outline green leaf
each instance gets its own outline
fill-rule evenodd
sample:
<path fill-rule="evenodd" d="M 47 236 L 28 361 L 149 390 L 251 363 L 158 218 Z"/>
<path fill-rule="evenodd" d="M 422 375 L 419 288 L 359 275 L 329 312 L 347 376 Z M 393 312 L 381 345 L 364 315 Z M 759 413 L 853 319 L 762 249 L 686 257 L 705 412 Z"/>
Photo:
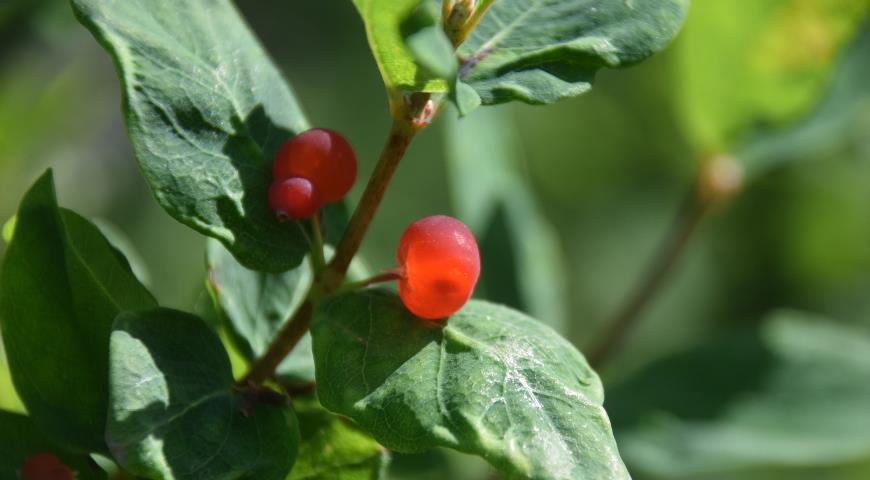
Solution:
<path fill-rule="evenodd" d="M 327 409 L 354 419 L 385 447 L 402 452 L 420 452 L 440 445 L 481 456 L 514 478 L 557 479 L 597 478 L 618 479 L 629 477 L 620 459 L 602 403 L 603 395 L 600 381 L 577 350 L 548 327 L 511 309 L 473 300 L 443 324 L 420 320 L 411 315 L 394 294 L 372 290 L 330 298 L 315 310 L 312 327 L 319 399 Z"/>
<path fill-rule="evenodd" d="M 632 469 L 654 478 L 695 478 L 711 475 L 734 478 L 749 472 L 780 468 L 804 468 L 845 464 L 870 460 L 870 418 L 866 414 L 870 396 L 870 330 L 832 322 L 815 316 L 793 312 L 780 312 L 765 321 L 759 337 L 766 355 L 751 354 L 757 361 L 752 365 L 743 365 L 739 372 L 750 378 L 732 393 L 727 394 L 731 401 L 716 414 L 699 416 L 669 409 L 666 404 L 646 410 L 642 423 L 618 436 L 623 452 Z M 670 362 L 668 368 L 643 371 L 651 384 L 666 374 L 672 378 L 665 387 L 691 393 L 702 386 L 697 385 L 699 370 L 682 367 L 682 384 L 675 383 L 681 365 L 685 365 L 689 357 L 678 363 Z M 721 362 L 727 362 L 728 350 L 720 351 Z M 624 392 L 627 395 L 643 395 L 637 390 Z M 744 387 L 759 384 L 753 390 Z"/>
<path fill-rule="evenodd" d="M 326 411 L 314 400 L 301 399 L 294 402 L 300 426 L 301 438 L 298 460 L 287 480 L 374 480 L 384 478 L 384 472 L 389 460 L 388 452 L 368 435 L 345 420 Z"/>
<path fill-rule="evenodd" d="M 419 0 L 353 0 L 365 26 L 369 44 L 384 81 L 386 87 L 391 96 L 409 92 L 446 92 L 448 88 L 447 81 L 418 63 L 406 42 L 402 27 L 422 1 Z M 417 48 L 418 53 L 429 50 L 432 45 L 423 45 Z M 435 65 L 441 65 L 440 61 L 443 57 L 435 56 Z"/>
<path fill-rule="evenodd" d="M 602 67 L 613 68 L 637 63 L 665 47 L 680 28 L 688 6 L 688 0 L 646 0 L 642 1 L 600 0 L 501 0 L 493 2 L 474 31 L 459 49 L 460 55 L 466 59 L 459 72 L 462 81 L 472 86 L 486 106 L 516 100 L 534 104 L 547 104 L 563 98 L 582 94 L 590 88 L 595 72 Z"/>
<path fill-rule="evenodd" d="M 697 2 L 692 9 L 684 31 L 674 47 L 676 62 L 675 80 L 681 86 L 676 91 L 681 120 L 688 137 L 700 152 L 727 151 L 736 143 L 743 142 L 760 126 L 770 129 L 799 119 L 811 109 L 825 89 L 842 47 L 855 35 L 870 6 L 869 0 L 749 0 L 725 2 Z"/>
<path fill-rule="evenodd" d="M 304 299 L 310 287 L 312 276 L 309 261 L 294 269 L 278 274 L 260 272 L 248 269 L 238 263 L 232 255 L 216 241 L 208 241 L 207 246 L 207 260 L 209 276 L 209 290 L 221 315 L 233 336 L 234 342 L 250 362 L 266 351 L 279 330 Z M 310 334 L 306 334 L 279 366 L 277 372 L 279 379 L 289 384 L 314 382 L 314 363 L 312 355 Z M 355 259 L 348 274 L 350 280 L 361 279 L 368 276 L 360 261 Z"/>
<path fill-rule="evenodd" d="M 112 322 L 121 310 L 154 307 L 156 302 L 147 290 L 137 281 L 125 259 L 102 235 L 95 226 L 75 213 L 57 206 L 51 170 L 39 179 L 25 196 L 18 211 L 15 232 L 6 254 L 0 278 L 0 324 L 11 373 L 18 393 L 37 425 L 59 444 L 78 451 L 105 451 L 104 433 L 107 392 L 108 345 Z"/>
<path fill-rule="evenodd" d="M 559 331 L 566 323 L 565 286 L 567 282 L 565 264 L 557 233 L 541 211 L 521 166 L 523 149 L 518 140 L 520 134 L 507 109 L 488 109 L 458 120 L 454 117 L 446 119 L 447 162 L 453 203 L 460 219 L 468 225 L 480 243 L 482 256 L 481 277 L 477 291 L 482 297 L 526 311 Z"/>
<path fill-rule="evenodd" d="M 861 148 L 867 140 L 867 133 L 870 129 L 870 83 L 865 80 L 870 77 L 870 60 L 867 55 L 870 45 L 870 25 L 865 25 L 862 31 L 852 43 L 843 57 L 821 101 L 813 108 L 812 112 L 793 124 L 770 132 L 763 132 L 735 150 L 734 156 L 745 164 L 747 175 L 758 176 L 780 165 L 799 160 L 819 157 L 851 148 Z"/>
<path fill-rule="evenodd" d="M 222 241 L 244 265 L 264 271 L 283 271 L 300 264 L 309 243 L 300 222 L 277 223 L 267 206 L 267 193 L 271 180 L 271 164 L 275 153 L 287 138 L 309 128 L 293 94 L 229 0 L 107 2 L 102 0 L 71 0 L 77 16 L 114 57 L 122 85 L 126 124 L 139 165 L 158 202 L 172 217 L 202 233 Z"/>
<path fill-rule="evenodd" d="M 110 404 L 106 437 L 115 458 L 128 470 L 138 476 L 160 480 L 185 479 L 252 479 L 260 480 L 283 479 L 294 463 L 299 442 L 297 419 L 287 406 L 255 404 L 234 394 L 230 362 L 219 339 L 202 319 L 192 315 L 167 309 L 154 309 L 146 311 L 124 313 L 116 319 L 110 345 Z"/>
<path fill-rule="evenodd" d="M 12 239 L 15 228 L 17 217 L 13 215 L 9 220 L 5 222 L 0 233 L 4 242 L 8 244 Z"/>
<path fill-rule="evenodd" d="M 105 479 L 107 475 L 98 468 L 88 463 L 88 458 L 86 454 L 74 454 L 64 451 L 43 435 L 29 418 L 23 415 L 0 410 L 0 479 L 18 479 L 18 471 L 27 460 L 37 454 L 46 453 L 53 455 L 59 459 L 62 463 L 75 472 L 79 480 L 90 480 Z"/>

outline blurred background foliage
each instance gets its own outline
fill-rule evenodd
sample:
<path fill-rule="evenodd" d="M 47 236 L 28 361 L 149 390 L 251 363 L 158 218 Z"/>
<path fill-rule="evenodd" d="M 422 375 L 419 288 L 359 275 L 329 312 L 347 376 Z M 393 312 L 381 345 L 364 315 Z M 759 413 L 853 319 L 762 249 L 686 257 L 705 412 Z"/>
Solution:
<path fill-rule="evenodd" d="M 362 250 L 368 264 L 375 270 L 392 266 L 396 242 L 407 223 L 426 215 L 451 212 L 468 223 L 481 241 L 485 271 L 479 295 L 525 309 L 558 328 L 582 350 L 586 351 L 644 270 L 707 155 L 733 152 L 749 172 L 744 191 L 706 218 L 672 276 L 602 374 L 617 439 L 635 478 L 867 479 L 870 473 L 870 147 L 870 37 L 867 0 L 695 0 L 683 32 L 668 51 L 627 70 L 601 72 L 591 93 L 544 108 L 520 105 L 479 111 L 458 122 L 449 110 L 416 140 L 395 179 Z M 120 114 L 119 86 L 109 59 L 59 0 L 3 0 L 0 4 L 0 220 L 11 217 L 23 192 L 46 167 L 54 167 L 61 204 L 112 227 L 113 238 L 139 253 L 139 268 L 163 305 L 190 310 L 202 299 L 205 239 L 170 219 L 154 202 L 135 166 Z M 312 123 L 342 131 L 356 148 L 363 173 L 370 172 L 389 127 L 384 90 L 352 2 L 237 1 L 240 9 L 287 76 Z M 393 478 L 486 478 L 487 467 L 462 455 L 439 451 L 420 456 L 394 456 Z M 0 409 L 21 410 L 6 371 L 0 363 Z M 349 197 L 356 200 L 364 187 L 360 180 Z"/>

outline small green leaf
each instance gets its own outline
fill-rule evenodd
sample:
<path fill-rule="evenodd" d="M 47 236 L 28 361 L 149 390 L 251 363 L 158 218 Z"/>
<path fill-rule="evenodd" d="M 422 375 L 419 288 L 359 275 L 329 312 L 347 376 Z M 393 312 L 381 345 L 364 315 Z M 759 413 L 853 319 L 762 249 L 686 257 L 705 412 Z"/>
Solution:
<path fill-rule="evenodd" d="M 298 460 L 287 480 L 377 480 L 382 478 L 389 459 L 387 451 L 368 435 L 345 420 L 326 411 L 314 400 L 301 399 L 294 402 L 300 426 L 301 438 Z"/>
<path fill-rule="evenodd" d="M 522 173 L 522 145 L 517 141 L 519 133 L 507 109 L 489 109 L 461 119 L 447 118 L 446 138 L 448 171 L 452 186 L 451 193 L 459 218 L 469 226 L 481 244 L 482 268 L 478 292 L 482 297 L 526 311 L 559 331 L 566 324 L 565 286 L 567 282 L 566 265 L 555 229 L 546 219 Z"/>
<path fill-rule="evenodd" d="M 113 55 L 122 84 L 126 122 L 134 151 L 146 179 L 161 206 L 176 219 L 202 233 L 222 241 L 244 265 L 266 271 L 284 271 L 299 264 L 307 251 L 308 240 L 299 222 L 278 223 L 267 207 L 267 193 L 271 180 L 271 165 L 274 155 L 287 138 L 309 128 L 293 94 L 229 0 L 194 0 L 190 1 L 156 0 L 125 2 L 94 0 L 71 0 L 77 17 Z"/>
<path fill-rule="evenodd" d="M 237 345 L 250 362 L 265 352 L 280 329 L 305 297 L 313 280 L 309 262 L 305 262 L 295 269 L 278 274 L 259 272 L 245 268 L 218 242 L 212 240 L 207 243 L 207 260 L 209 276 L 209 290 Z M 288 384 L 314 382 L 314 363 L 311 351 L 311 337 L 307 333 L 279 366 L 277 372 L 279 379 Z M 349 280 L 361 279 L 368 276 L 359 259 L 352 263 L 349 273 Z"/>
<path fill-rule="evenodd" d="M 312 327 L 319 399 L 327 409 L 354 419 L 386 447 L 402 452 L 420 452 L 440 445 L 481 456 L 510 475 L 534 479 L 629 478 L 619 456 L 602 403 L 603 393 L 599 379 L 574 347 L 545 325 L 515 311 L 484 302 L 472 301 L 443 323 L 423 321 L 412 316 L 393 293 L 372 290 L 335 297 L 322 303 L 315 312 Z"/>
<path fill-rule="evenodd" d="M 841 50 L 857 32 L 870 7 L 869 0 L 749 0 L 725 2 L 717 1 L 696 2 L 690 13 L 685 30 L 674 47 L 676 72 L 674 80 L 681 86 L 676 91 L 680 117 L 688 138 L 699 152 L 728 151 L 737 143 L 743 142 L 761 126 L 764 131 L 798 120 L 810 110 L 824 91 Z"/>
<path fill-rule="evenodd" d="M 458 50 L 465 62 L 458 73 L 463 81 L 475 89 L 485 106 L 516 100 L 534 104 L 552 103 L 558 99 L 582 94 L 590 88 L 595 72 L 602 67 L 613 68 L 637 63 L 665 47 L 680 28 L 688 7 L 688 0 L 651 0 L 637 1 L 615 0 L 542 0 L 531 2 L 524 0 L 501 0 L 493 2 L 472 34 Z"/>
<path fill-rule="evenodd" d="M 50 170 L 40 178 L 25 196 L 18 211 L 15 232 L 6 254 L 0 278 L 0 323 L 10 370 L 18 393 L 37 425 L 59 444 L 78 451 L 105 451 L 104 433 L 107 392 L 108 344 L 112 322 L 121 310 L 154 307 L 156 302 L 147 290 L 137 281 L 125 259 L 102 235 L 95 226 L 73 212 L 57 207 L 52 175 Z"/>
<path fill-rule="evenodd" d="M 620 445 L 631 468 L 649 478 L 694 479 L 709 475 L 730 478 L 777 468 L 803 468 L 827 466 L 870 460 L 870 417 L 866 414 L 870 396 L 870 330 L 796 312 L 780 312 L 765 320 L 759 336 L 763 354 L 759 355 L 756 348 L 702 349 L 703 356 L 682 356 L 679 362 L 667 361 L 640 374 L 648 377 L 644 384 L 656 383 L 656 379 L 665 379 L 664 388 L 693 395 L 710 372 L 693 368 L 689 362 L 702 358 L 713 360 L 712 354 L 719 352 L 719 362 L 727 362 L 735 353 L 748 352 L 755 363 L 738 362 L 740 368 L 729 377 L 746 377 L 733 393 L 721 393 L 731 402 L 701 416 L 687 401 L 679 411 L 671 408 L 678 404 L 656 402 L 646 410 L 638 425 L 619 434 Z M 619 395 L 636 396 L 645 394 L 637 390 L 623 390 Z"/>
<path fill-rule="evenodd" d="M 124 313 L 116 319 L 110 345 L 110 404 L 106 437 L 115 458 L 128 470 L 138 476 L 159 480 L 284 479 L 294 463 L 299 442 L 298 423 L 288 406 L 251 403 L 232 392 L 233 380 L 229 360 L 219 339 L 202 319 L 192 315 L 167 309 L 155 309 L 146 311 Z"/>
<path fill-rule="evenodd" d="M 17 216 L 13 216 L 6 222 L 5 222 L 2 228 L 2 238 L 5 243 L 10 243 L 12 239 L 14 232 L 17 219 Z"/>
<path fill-rule="evenodd" d="M 446 92 L 449 88 L 446 80 L 419 64 L 404 38 L 402 27 L 422 1 L 418 0 L 352 0 L 362 18 L 367 34 L 369 45 L 380 70 L 386 87 L 391 96 L 405 92 Z M 424 56 L 429 56 L 431 46 L 430 40 L 422 39 Z M 442 59 L 439 54 L 435 59 L 436 70 Z"/>
<path fill-rule="evenodd" d="M 61 449 L 42 434 L 28 417 L 22 415 L 0 410 L 0 479 L 19 479 L 18 471 L 27 460 L 37 454 L 46 453 L 53 455 L 69 468 L 76 473 L 76 478 L 80 480 L 90 480 L 105 479 L 106 475 L 103 471 L 88 462 L 87 454 L 72 454 Z"/>

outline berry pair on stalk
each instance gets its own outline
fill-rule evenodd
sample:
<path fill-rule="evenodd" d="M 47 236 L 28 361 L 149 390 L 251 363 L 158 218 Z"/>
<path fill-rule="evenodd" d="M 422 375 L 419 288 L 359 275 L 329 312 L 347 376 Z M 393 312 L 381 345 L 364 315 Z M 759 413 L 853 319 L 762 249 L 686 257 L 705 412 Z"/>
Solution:
<path fill-rule="evenodd" d="M 472 234 L 464 224 L 449 216 L 437 215 L 421 219 L 408 226 L 401 237 L 396 257 L 399 265 L 397 269 L 398 291 L 403 304 L 416 316 L 431 320 L 444 318 L 458 311 L 470 298 L 480 273 L 480 261 L 478 247 Z M 316 214 L 322 204 L 339 201 L 352 187 L 357 173 L 356 157 L 349 143 L 338 133 L 324 129 L 311 129 L 289 140 L 278 153 L 273 164 L 273 182 L 269 192 L 269 205 L 280 221 L 310 218 Z"/>
<path fill-rule="evenodd" d="M 349 143 L 338 133 L 327 129 L 311 129 L 288 140 L 277 154 L 273 164 L 273 182 L 269 191 L 269 205 L 280 221 L 305 219 L 314 216 L 323 204 L 337 202 L 343 198 L 355 182 L 357 171 L 357 161 L 353 150 Z"/>

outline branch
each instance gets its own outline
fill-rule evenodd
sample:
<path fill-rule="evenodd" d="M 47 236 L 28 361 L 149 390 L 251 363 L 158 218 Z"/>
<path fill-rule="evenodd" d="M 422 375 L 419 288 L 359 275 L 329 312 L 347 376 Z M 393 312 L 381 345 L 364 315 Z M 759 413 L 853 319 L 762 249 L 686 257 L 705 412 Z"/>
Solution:
<path fill-rule="evenodd" d="M 312 285 L 303 302 L 281 329 L 266 351 L 251 367 L 246 376 L 236 384 L 240 389 L 260 384 L 273 376 L 277 367 L 299 342 L 309 328 L 314 304 L 322 296 L 332 293 L 341 286 L 351 261 L 356 254 L 393 175 L 410 142 L 419 130 L 426 125 L 432 112 L 428 94 L 413 94 L 408 102 L 394 110 L 392 126 L 386 143 L 375 169 L 339 243 L 333 258 L 324 270 L 315 273 Z"/>
<path fill-rule="evenodd" d="M 728 200 L 742 187 L 743 177 L 742 167 L 733 159 L 727 156 L 721 155 L 711 158 L 705 163 L 699 173 L 695 187 L 678 212 L 664 240 L 657 251 L 649 267 L 638 284 L 610 322 L 598 345 L 593 348 L 587 356 L 590 365 L 597 369 L 601 367 L 618 349 L 627 335 L 642 317 L 643 311 L 667 283 L 668 278 L 675 266 L 686 250 L 687 246 L 704 216 L 716 206 Z"/>

